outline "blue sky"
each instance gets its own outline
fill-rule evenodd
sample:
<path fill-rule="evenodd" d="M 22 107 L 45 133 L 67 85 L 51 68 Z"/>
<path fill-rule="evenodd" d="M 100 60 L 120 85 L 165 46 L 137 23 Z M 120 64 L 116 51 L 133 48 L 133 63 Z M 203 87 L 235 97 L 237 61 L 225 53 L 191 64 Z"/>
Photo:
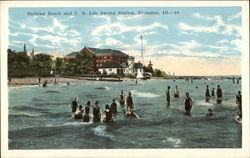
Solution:
<path fill-rule="evenodd" d="M 73 51 L 80 51 L 84 46 L 91 47 L 117 49 L 134 56 L 139 60 L 140 58 L 140 35 L 143 35 L 144 55 L 145 62 L 152 60 L 156 67 L 164 70 L 168 72 L 175 72 L 175 74 L 186 75 L 185 71 L 181 70 L 180 66 L 170 64 L 179 64 L 190 65 L 189 71 L 194 71 L 191 65 L 193 62 L 203 64 L 197 74 L 213 75 L 220 74 L 208 69 L 219 63 L 222 69 L 221 74 L 240 74 L 240 59 L 242 55 L 241 48 L 242 39 L 241 12 L 241 7 L 126 7 L 128 8 L 120 7 L 106 8 L 98 7 L 84 8 L 13 8 L 9 9 L 9 48 L 19 51 L 23 49 L 23 43 L 26 43 L 28 51 L 32 51 L 33 47 L 37 53 L 46 53 L 63 56 Z M 36 12 L 45 13 L 45 16 L 35 16 L 27 15 L 27 12 Z M 116 15 L 120 11 L 124 11 L 134 12 L 134 15 Z M 152 15 L 138 14 L 138 11 L 147 12 L 160 12 L 156 15 Z M 115 15 L 100 15 L 102 11 L 106 12 L 108 11 L 117 13 Z M 162 14 L 163 11 L 173 12 L 177 10 L 179 14 Z M 48 12 L 60 12 L 61 15 L 47 15 Z M 78 15 L 62 15 L 66 12 L 78 13 Z M 89 15 L 89 13 L 95 11 L 99 15 Z M 234 64 L 233 70 L 229 65 Z M 83 11 L 87 15 L 82 15 Z"/>

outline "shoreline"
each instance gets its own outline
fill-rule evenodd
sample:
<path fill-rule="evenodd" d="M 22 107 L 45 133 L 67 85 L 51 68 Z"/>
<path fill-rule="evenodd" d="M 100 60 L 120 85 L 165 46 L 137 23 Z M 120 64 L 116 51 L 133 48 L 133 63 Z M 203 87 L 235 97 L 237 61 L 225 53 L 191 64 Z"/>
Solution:
<path fill-rule="evenodd" d="M 11 81 L 7 83 L 9 88 L 16 87 L 30 86 L 34 86 L 39 85 L 39 77 L 25 77 L 23 78 L 11 78 Z M 89 82 L 85 79 L 79 78 L 72 78 L 56 77 L 40 77 L 41 78 L 40 83 L 41 86 L 43 84 L 46 79 L 49 85 L 50 84 L 54 84 L 56 78 L 56 83 L 64 83 L 66 84 L 67 82 L 74 83 L 80 83 Z"/>

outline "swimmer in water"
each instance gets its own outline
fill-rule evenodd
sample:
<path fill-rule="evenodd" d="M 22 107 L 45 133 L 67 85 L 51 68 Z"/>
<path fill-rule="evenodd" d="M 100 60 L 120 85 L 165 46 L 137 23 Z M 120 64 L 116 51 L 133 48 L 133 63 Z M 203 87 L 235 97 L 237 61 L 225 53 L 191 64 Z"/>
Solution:
<path fill-rule="evenodd" d="M 167 106 L 170 106 L 170 87 L 169 85 L 166 91 L 166 96 Z"/>
<path fill-rule="evenodd" d="M 186 96 L 183 103 L 185 110 L 185 115 L 190 115 L 190 112 L 192 108 L 192 99 L 190 97 L 188 92 L 187 91 Z"/>
<path fill-rule="evenodd" d="M 210 116 L 214 115 L 212 109 L 209 108 L 208 110 L 208 114 L 205 116 Z"/>
<path fill-rule="evenodd" d="M 83 122 L 89 122 L 90 120 L 90 116 L 89 115 L 91 102 L 89 101 L 88 101 L 85 107 L 84 111 Z"/>
<path fill-rule="evenodd" d="M 104 122 L 109 123 L 113 122 L 113 118 L 111 110 L 108 104 L 106 104 L 105 107 L 105 112 L 104 110 L 105 114 L 105 117 L 103 121 Z"/>
<path fill-rule="evenodd" d="M 177 85 L 176 86 L 174 93 L 174 98 L 179 98 L 180 92 Z"/>
<path fill-rule="evenodd" d="M 82 105 L 80 105 L 78 109 L 76 111 L 74 115 L 74 118 L 77 119 L 82 119 L 83 118 L 83 114 Z"/>

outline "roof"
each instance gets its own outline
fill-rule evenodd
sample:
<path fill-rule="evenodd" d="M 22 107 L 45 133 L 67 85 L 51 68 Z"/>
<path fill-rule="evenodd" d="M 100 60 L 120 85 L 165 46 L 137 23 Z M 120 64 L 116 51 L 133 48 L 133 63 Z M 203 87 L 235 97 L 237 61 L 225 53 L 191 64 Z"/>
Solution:
<path fill-rule="evenodd" d="M 124 57 L 128 57 L 128 55 L 122 52 L 117 50 L 107 49 L 90 48 L 86 48 L 95 55 L 98 56 L 113 56 Z"/>
<path fill-rule="evenodd" d="M 116 62 L 107 62 L 103 64 L 101 68 L 125 68 Z"/>
<path fill-rule="evenodd" d="M 68 57 L 76 57 L 77 54 L 79 54 L 79 52 L 73 52 L 65 56 Z"/>
<path fill-rule="evenodd" d="M 141 63 L 134 63 L 134 68 L 137 68 L 135 69 L 139 68 L 143 68 L 143 64 Z"/>

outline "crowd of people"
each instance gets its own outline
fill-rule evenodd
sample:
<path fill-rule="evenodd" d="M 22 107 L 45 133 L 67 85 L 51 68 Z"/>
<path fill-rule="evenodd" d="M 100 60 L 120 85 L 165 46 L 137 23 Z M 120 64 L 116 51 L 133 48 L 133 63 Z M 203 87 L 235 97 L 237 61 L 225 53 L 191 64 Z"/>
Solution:
<path fill-rule="evenodd" d="M 81 105 L 78 106 L 77 98 L 75 98 L 72 102 L 71 106 L 73 115 L 75 119 L 82 119 L 84 123 L 85 122 L 90 122 L 90 118 L 93 117 L 93 122 L 101 122 L 101 110 L 99 106 L 99 102 L 97 101 L 96 101 L 94 106 L 92 109 L 93 113 L 94 114 L 90 115 L 91 103 L 92 102 L 88 101 L 83 110 L 83 106 Z M 123 110 L 122 111 L 125 117 L 136 118 L 140 118 L 135 112 L 134 110 L 135 108 L 131 92 L 128 92 L 128 96 L 125 96 L 123 90 L 121 90 L 119 98 L 119 103 Z M 105 117 L 102 122 L 112 122 L 114 121 L 113 116 L 118 113 L 116 100 L 114 99 L 113 98 L 111 105 L 106 104 L 105 109 L 103 113 Z M 218 104 L 221 104 L 222 102 L 223 93 L 221 88 L 218 84 L 217 88 L 215 93 L 215 88 L 212 88 L 211 93 L 210 92 L 209 85 L 206 86 L 205 95 L 205 102 L 209 102 L 211 98 L 214 98 L 216 94 L 216 99 Z M 189 92 L 186 92 L 183 101 L 183 107 L 185 111 L 185 115 L 191 115 L 191 111 L 193 102 L 190 96 Z M 236 115 L 240 120 L 242 117 L 242 110 L 241 91 L 238 91 L 238 95 L 237 93 L 236 98 L 237 111 Z M 170 98 L 171 88 L 169 85 L 166 90 L 166 105 L 170 107 Z M 180 91 L 177 85 L 176 86 L 174 90 L 174 98 L 180 98 Z M 210 107 L 208 110 L 207 116 L 212 116 L 214 115 L 213 111 Z"/>
<path fill-rule="evenodd" d="M 185 97 L 183 101 L 183 106 L 185 110 L 185 114 L 188 115 L 190 115 L 190 112 L 192 108 L 192 100 L 190 97 L 189 92 L 186 92 Z M 242 101 L 241 91 L 238 91 L 238 95 L 237 93 L 236 98 L 237 111 L 236 116 L 241 119 L 242 117 Z M 212 88 L 211 92 L 211 96 L 210 94 L 209 85 L 206 86 L 205 97 L 205 101 L 208 103 L 211 97 L 215 97 L 215 88 Z M 221 88 L 219 84 L 217 87 L 216 93 L 217 99 L 217 103 L 219 104 L 223 103 L 222 102 L 223 93 Z M 170 86 L 168 86 L 166 92 L 166 102 L 167 106 L 170 106 Z M 180 96 L 180 89 L 179 91 L 177 84 L 176 87 L 174 91 L 174 98 L 179 98 Z M 213 114 L 213 112 L 211 108 L 210 109 L 209 107 L 207 116 L 212 116 Z"/>
<path fill-rule="evenodd" d="M 71 104 L 71 107 L 74 119 L 82 119 L 84 123 L 85 122 L 90 122 L 90 119 L 93 118 L 93 122 L 101 122 L 101 110 L 99 106 L 99 102 L 97 101 L 96 101 L 94 106 L 92 109 L 92 115 L 90 115 L 91 103 L 92 102 L 88 101 L 83 110 L 83 106 L 81 105 L 78 106 L 78 102 L 76 97 L 75 97 Z M 119 102 L 120 100 L 120 104 L 123 108 L 122 113 L 123 111 L 124 116 L 131 118 L 139 118 L 139 117 L 134 111 L 134 104 L 131 92 L 128 92 L 128 94 L 127 98 L 121 89 L 120 97 Z M 103 112 L 105 116 L 103 120 L 103 122 L 105 122 L 110 123 L 114 121 L 113 117 L 118 113 L 116 100 L 114 99 L 113 98 L 111 105 L 106 104 L 104 112 Z M 126 102 L 126 106 L 125 108 L 125 104 Z"/>

